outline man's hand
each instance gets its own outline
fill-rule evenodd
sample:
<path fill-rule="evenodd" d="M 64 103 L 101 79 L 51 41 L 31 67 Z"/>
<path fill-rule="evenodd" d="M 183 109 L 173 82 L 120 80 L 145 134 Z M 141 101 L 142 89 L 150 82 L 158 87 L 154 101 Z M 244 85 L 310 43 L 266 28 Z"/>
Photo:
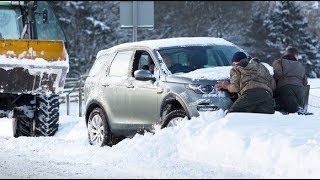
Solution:
<path fill-rule="evenodd" d="M 216 85 L 216 88 L 219 90 L 223 90 L 223 89 L 227 90 L 230 83 L 229 81 L 225 80 L 223 81 L 218 81 Z"/>

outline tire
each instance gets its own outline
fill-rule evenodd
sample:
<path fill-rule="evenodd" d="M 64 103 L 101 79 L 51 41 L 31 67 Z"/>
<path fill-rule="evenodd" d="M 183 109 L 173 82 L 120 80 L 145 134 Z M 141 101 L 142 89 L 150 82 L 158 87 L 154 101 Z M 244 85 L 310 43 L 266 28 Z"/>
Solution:
<path fill-rule="evenodd" d="M 161 127 L 162 128 L 175 126 L 176 124 L 175 120 L 176 122 L 178 119 L 178 121 L 183 119 L 183 118 L 187 117 L 187 115 L 184 109 L 176 109 L 178 110 L 174 110 L 168 113 L 164 118 L 163 123 Z"/>
<path fill-rule="evenodd" d="M 45 96 L 47 95 L 38 95 L 36 98 L 36 105 L 35 120 L 35 136 L 52 136 L 58 131 L 59 123 L 59 96 L 57 95 Z"/>
<path fill-rule="evenodd" d="M 33 134 L 32 130 L 33 124 L 33 122 L 31 118 L 25 117 L 17 117 L 13 119 L 13 135 L 14 137 L 27 136 L 32 136 Z"/>
<path fill-rule="evenodd" d="M 111 136 L 110 129 L 108 125 L 106 117 L 102 109 L 100 108 L 95 108 L 90 114 L 88 120 L 87 128 L 88 132 L 88 136 L 89 144 L 91 145 L 102 146 L 107 145 L 111 146 Z"/>

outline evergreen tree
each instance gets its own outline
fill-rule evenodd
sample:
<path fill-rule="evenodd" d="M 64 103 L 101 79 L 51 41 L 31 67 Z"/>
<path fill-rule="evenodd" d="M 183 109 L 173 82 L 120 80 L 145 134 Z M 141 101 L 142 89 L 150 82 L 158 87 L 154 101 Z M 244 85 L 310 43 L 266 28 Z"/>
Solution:
<path fill-rule="evenodd" d="M 156 39 L 163 38 L 187 36 L 204 36 L 221 37 L 238 45 L 251 54 L 270 64 L 275 58 L 279 57 L 288 45 L 295 46 L 300 49 L 300 54 L 306 57 L 305 64 L 309 64 L 310 73 L 313 69 L 320 78 L 320 68 L 316 69 L 314 59 L 315 53 L 314 44 L 319 42 L 318 34 L 320 30 L 318 25 L 314 25 L 317 21 L 318 9 L 313 9 L 313 21 L 311 18 L 312 27 L 305 28 L 307 24 L 302 17 L 310 18 L 310 7 L 303 2 L 287 2 L 289 7 L 285 7 L 283 2 L 275 1 L 239 1 L 241 2 L 229 1 L 154 1 L 154 28 L 150 30 L 146 28 L 138 28 L 138 40 Z M 91 67 L 96 55 L 99 50 L 111 47 L 118 44 L 132 41 L 132 29 L 128 28 L 120 28 L 119 1 L 50 1 L 63 28 L 69 42 L 68 50 L 70 65 L 69 76 L 76 77 L 87 72 Z M 297 16 L 300 9 L 296 4 L 300 4 L 304 13 L 303 17 Z M 311 41 L 308 32 L 308 28 L 314 36 L 314 42 Z M 286 18 L 284 12 L 290 12 Z M 289 26 L 284 25 L 285 21 Z M 299 22 L 303 24 L 296 24 Z"/>
<path fill-rule="evenodd" d="M 96 57 L 98 51 L 118 44 L 124 42 L 128 42 L 128 30 L 120 30 L 119 20 L 119 2 L 95 1 L 53 1 L 50 2 L 58 16 L 66 34 L 69 46 L 68 49 L 70 69 L 68 75 L 70 77 L 77 77 L 88 72 L 92 65 Z"/>
<path fill-rule="evenodd" d="M 293 1 L 279 1 L 281 2 L 276 2 L 277 4 L 273 12 L 266 18 L 265 22 L 265 26 L 267 30 L 268 35 L 267 44 L 272 50 L 271 55 L 276 58 L 282 55 L 286 48 L 290 46 L 293 47 L 297 47 L 301 56 L 302 56 L 304 65 L 306 66 L 312 66 L 307 68 L 309 77 L 314 75 L 313 68 L 312 68 L 317 54 L 316 43 L 312 38 L 308 30 L 308 24 L 305 18 L 301 15 L 300 11 L 300 7 Z"/>
<path fill-rule="evenodd" d="M 268 35 L 266 29 L 264 25 L 264 21 L 266 14 L 266 13 L 263 6 L 261 6 L 260 2 L 256 4 L 252 7 L 258 10 L 253 12 L 254 16 L 252 18 L 249 26 L 246 32 L 245 36 L 249 38 L 247 40 L 243 45 L 247 50 L 252 57 L 257 57 L 264 62 L 271 64 L 271 55 L 268 53 L 273 50 L 271 49 L 270 51 L 270 47 L 267 45 L 266 40 L 268 39 Z M 270 5 L 268 4 L 263 4 L 266 5 Z"/>

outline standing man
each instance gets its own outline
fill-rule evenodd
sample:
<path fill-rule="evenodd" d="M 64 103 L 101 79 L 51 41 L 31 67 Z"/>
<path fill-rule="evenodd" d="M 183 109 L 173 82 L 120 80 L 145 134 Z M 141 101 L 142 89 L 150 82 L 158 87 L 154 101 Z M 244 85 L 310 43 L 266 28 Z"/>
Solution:
<path fill-rule="evenodd" d="M 306 71 L 304 67 L 298 60 L 298 49 L 290 47 L 286 50 L 285 54 L 282 58 L 278 59 L 273 62 L 274 74 L 273 76 L 277 84 L 277 87 L 275 92 L 275 96 L 279 101 L 280 108 L 289 113 L 303 112 L 304 102 L 305 87 L 308 83 L 307 80 Z"/>
<path fill-rule="evenodd" d="M 236 52 L 232 58 L 233 66 L 230 72 L 230 81 L 222 81 L 218 82 L 217 86 L 218 90 L 227 90 L 231 93 L 238 93 L 238 98 L 233 104 L 227 112 L 245 112 L 274 114 L 273 92 L 275 88 L 275 83 L 273 78 L 268 69 L 262 64 L 261 64 L 257 58 L 254 58 L 249 61 L 245 53 L 241 52 Z"/>

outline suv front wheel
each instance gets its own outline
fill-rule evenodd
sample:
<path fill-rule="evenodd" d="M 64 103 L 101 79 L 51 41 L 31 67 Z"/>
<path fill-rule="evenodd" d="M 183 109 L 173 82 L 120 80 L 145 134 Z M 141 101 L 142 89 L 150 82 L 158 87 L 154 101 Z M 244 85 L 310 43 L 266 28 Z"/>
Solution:
<path fill-rule="evenodd" d="M 109 127 L 107 123 L 106 117 L 102 109 L 100 108 L 95 108 L 90 114 L 88 121 L 88 125 L 87 126 L 89 143 L 92 145 L 104 146 L 105 145 L 108 143 L 109 143 L 111 134 L 110 131 Z"/>
<path fill-rule="evenodd" d="M 177 123 L 182 120 L 186 117 L 187 117 L 187 115 L 184 109 L 180 108 L 182 109 L 177 109 L 170 112 L 164 117 L 163 123 L 161 127 L 161 128 L 170 127 L 176 126 Z"/>

